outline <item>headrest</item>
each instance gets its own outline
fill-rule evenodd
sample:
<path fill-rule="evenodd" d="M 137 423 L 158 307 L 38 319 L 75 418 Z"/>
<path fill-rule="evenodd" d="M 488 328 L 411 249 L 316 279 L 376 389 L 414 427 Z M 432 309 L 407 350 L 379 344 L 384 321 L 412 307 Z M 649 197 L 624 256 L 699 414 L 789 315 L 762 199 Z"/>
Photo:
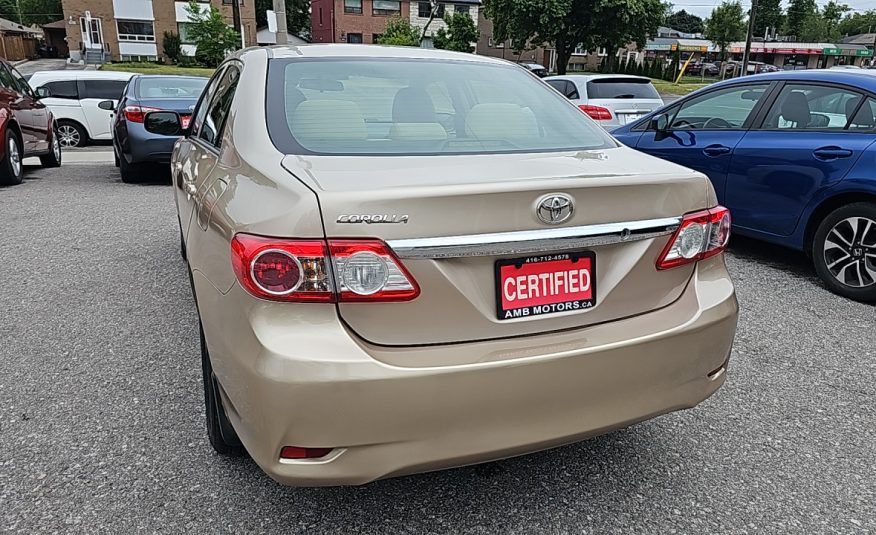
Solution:
<path fill-rule="evenodd" d="M 785 98 L 781 108 L 781 115 L 784 120 L 795 123 L 797 128 L 806 128 L 809 124 L 811 117 L 811 113 L 806 95 L 800 91 L 793 91 Z"/>
<path fill-rule="evenodd" d="M 437 121 L 434 104 L 432 99 L 423 88 L 405 87 L 398 91 L 394 97 L 392 113 L 393 122 L 398 123 L 436 123 Z"/>

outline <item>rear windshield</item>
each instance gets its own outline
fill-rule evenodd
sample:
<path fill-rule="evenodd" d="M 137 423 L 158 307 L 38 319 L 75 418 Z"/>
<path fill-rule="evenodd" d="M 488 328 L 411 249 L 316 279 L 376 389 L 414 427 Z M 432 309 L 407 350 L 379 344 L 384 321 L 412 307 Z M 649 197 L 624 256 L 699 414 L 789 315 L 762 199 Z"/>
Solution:
<path fill-rule="evenodd" d="M 656 90 L 649 80 L 645 79 L 613 78 L 602 78 L 587 82 L 587 94 L 589 99 L 656 99 L 660 98 Z"/>
<path fill-rule="evenodd" d="M 267 109 L 269 131 L 277 147 L 285 153 L 394 155 L 496 153 L 580 150 L 614 147 L 615 143 L 602 129 L 549 87 L 516 66 L 495 66 L 468 62 L 369 58 L 365 59 L 272 60 L 270 66 Z"/>
<path fill-rule="evenodd" d="M 140 78 L 137 90 L 138 98 L 158 98 L 162 99 L 173 98 L 178 98 L 197 99 L 200 95 L 208 80 L 204 78 L 162 77 L 147 77 Z"/>

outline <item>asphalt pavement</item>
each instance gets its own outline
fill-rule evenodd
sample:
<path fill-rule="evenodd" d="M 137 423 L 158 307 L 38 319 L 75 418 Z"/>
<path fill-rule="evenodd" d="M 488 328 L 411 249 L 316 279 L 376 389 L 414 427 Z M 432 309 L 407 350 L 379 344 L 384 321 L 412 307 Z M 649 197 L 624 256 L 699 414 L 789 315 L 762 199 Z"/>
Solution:
<path fill-rule="evenodd" d="M 305 489 L 279 487 L 247 459 L 225 459 L 211 452 L 205 433 L 196 319 L 184 265 L 178 254 L 178 233 L 170 187 L 160 180 L 146 185 L 123 185 L 113 165 L 91 162 L 48 170 L 28 168 L 24 185 L 0 189 L 0 519 L 0 531 L 28 533 L 81 532 L 487 533 L 875 533 L 876 521 L 876 308 L 840 298 L 824 290 L 801 254 L 747 240 L 734 239 L 728 261 L 737 286 L 742 310 L 727 385 L 696 409 L 676 413 L 582 443 L 494 463 L 376 482 L 362 487 Z"/>

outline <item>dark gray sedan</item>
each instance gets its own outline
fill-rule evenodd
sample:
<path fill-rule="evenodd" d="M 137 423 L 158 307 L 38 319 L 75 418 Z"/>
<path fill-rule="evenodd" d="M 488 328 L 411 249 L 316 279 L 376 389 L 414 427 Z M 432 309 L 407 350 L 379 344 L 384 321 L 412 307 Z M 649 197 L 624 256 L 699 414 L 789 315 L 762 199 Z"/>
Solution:
<path fill-rule="evenodd" d="M 192 112 L 207 82 L 207 78 L 180 76 L 140 75 L 131 79 L 122 96 L 112 120 L 112 134 L 116 165 L 120 167 L 121 177 L 124 182 L 137 182 L 145 178 L 146 163 L 169 163 L 176 137 L 162 136 L 147 132 L 143 123 L 146 114 L 152 111 L 173 111 L 180 115 L 184 123 L 188 123 Z M 106 101 L 99 104 L 106 109 L 113 109 L 113 101 Z"/>

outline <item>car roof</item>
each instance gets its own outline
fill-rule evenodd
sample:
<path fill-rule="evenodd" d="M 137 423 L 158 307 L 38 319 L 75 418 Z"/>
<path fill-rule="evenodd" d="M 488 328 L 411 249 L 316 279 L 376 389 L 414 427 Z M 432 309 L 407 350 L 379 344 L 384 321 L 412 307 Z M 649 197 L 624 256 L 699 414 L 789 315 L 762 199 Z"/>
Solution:
<path fill-rule="evenodd" d="M 787 81 L 810 82 L 837 83 L 856 87 L 876 93 L 876 72 L 869 72 L 863 69 L 841 69 L 837 70 L 827 69 L 813 69 L 809 70 L 785 71 L 749 75 L 719 82 L 703 89 L 720 87 L 758 81 Z"/>
<path fill-rule="evenodd" d="M 238 58 L 244 60 L 248 55 L 263 54 L 268 54 L 270 58 L 283 59 L 313 58 L 388 59 L 402 59 L 451 60 L 486 64 L 507 65 L 512 62 L 498 58 L 459 52 L 411 47 L 353 44 L 304 44 L 300 45 L 277 45 L 265 47 L 251 47 L 234 53 L 229 57 Z"/>
<path fill-rule="evenodd" d="M 545 77 L 545 80 L 555 79 L 572 80 L 583 82 L 596 79 L 605 78 L 617 79 L 622 78 L 637 80 L 650 80 L 650 78 L 644 76 L 620 74 L 585 74 L 557 75 Z"/>
<path fill-rule="evenodd" d="M 115 71 L 91 71 L 69 70 L 56 70 L 54 71 L 38 71 L 32 74 L 29 81 L 54 81 L 77 80 L 129 80 L 136 73 Z"/>

